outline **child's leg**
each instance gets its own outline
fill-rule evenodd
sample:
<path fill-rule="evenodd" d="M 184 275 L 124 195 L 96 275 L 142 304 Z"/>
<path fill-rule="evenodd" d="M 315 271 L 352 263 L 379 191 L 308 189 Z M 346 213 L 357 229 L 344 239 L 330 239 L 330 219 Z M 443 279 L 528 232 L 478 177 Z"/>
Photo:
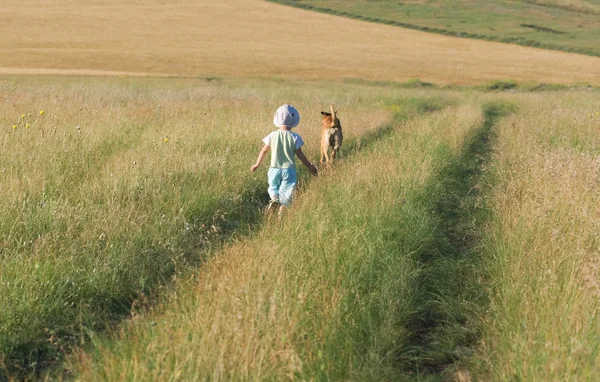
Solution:
<path fill-rule="evenodd" d="M 269 185 L 268 192 L 272 201 L 279 201 L 280 188 L 282 181 L 282 170 L 275 168 L 270 168 L 268 172 L 268 181 Z"/>
<path fill-rule="evenodd" d="M 289 207 L 292 202 L 293 196 L 297 183 L 297 177 L 295 169 L 282 169 L 282 176 L 279 191 L 279 200 L 282 206 Z"/>

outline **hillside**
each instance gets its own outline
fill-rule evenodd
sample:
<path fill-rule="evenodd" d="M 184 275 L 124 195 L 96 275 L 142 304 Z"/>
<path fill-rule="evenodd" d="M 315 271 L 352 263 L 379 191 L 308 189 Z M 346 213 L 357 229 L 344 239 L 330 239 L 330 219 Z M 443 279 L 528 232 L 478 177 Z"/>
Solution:
<path fill-rule="evenodd" d="M 0 46 L 0 73 L 108 74 L 139 74 L 189 76 L 251 76 L 311 79 L 321 78 L 334 79 L 354 78 L 401 82 L 415 78 L 441 84 L 470 84 L 502 79 L 551 83 L 585 83 L 600 84 L 600 58 L 542 50 L 476 40 L 462 39 L 337 17 L 261 1 L 227 0 L 216 3 L 182 0 L 175 4 L 152 0 L 141 4 L 132 0 L 85 1 L 75 0 L 66 3 L 54 0 L 41 4 L 33 0 L 9 0 L 3 4 L 0 22 L 4 31 Z"/>
<path fill-rule="evenodd" d="M 600 2 L 593 0 L 568 1 L 504 0 L 487 1 L 467 0 L 454 1 L 444 0 L 425 1 L 421 0 L 391 1 L 352 0 L 270 0 L 275 2 L 293 6 L 347 17 L 459 37 L 489 40 L 570 52 L 576 52 L 600 57 Z"/>

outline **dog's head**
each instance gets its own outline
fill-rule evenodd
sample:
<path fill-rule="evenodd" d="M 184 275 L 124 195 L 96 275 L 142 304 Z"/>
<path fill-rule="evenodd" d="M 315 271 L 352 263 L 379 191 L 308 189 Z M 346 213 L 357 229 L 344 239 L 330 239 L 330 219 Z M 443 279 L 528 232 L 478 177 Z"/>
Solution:
<path fill-rule="evenodd" d="M 330 106 L 330 113 L 328 112 L 321 112 L 322 117 L 323 121 L 323 125 L 326 126 L 333 128 L 341 128 L 341 124 L 339 120 L 336 115 L 337 113 L 334 109 L 334 107 L 332 103 Z"/>

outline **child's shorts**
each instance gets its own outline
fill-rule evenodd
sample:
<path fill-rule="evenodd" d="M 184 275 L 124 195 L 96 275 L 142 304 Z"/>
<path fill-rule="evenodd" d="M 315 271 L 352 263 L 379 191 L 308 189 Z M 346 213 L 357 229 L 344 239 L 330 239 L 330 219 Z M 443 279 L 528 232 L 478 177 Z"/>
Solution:
<path fill-rule="evenodd" d="M 270 168 L 268 172 L 268 178 L 269 188 L 268 190 L 271 200 L 276 200 L 281 204 L 287 207 L 292 203 L 293 194 L 297 184 L 297 176 L 295 168 L 287 168 L 283 169 L 279 168 Z"/>

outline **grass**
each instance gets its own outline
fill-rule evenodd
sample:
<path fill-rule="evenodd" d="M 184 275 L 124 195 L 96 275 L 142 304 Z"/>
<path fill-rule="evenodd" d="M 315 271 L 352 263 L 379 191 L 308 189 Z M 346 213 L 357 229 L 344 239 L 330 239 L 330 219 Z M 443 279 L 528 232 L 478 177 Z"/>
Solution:
<path fill-rule="evenodd" d="M 5 0 L 0 18 L 7 31 L 0 42 L 0 74 L 46 74 L 183 77 L 188 78 L 251 77 L 314 80 L 358 80 L 406 82 L 418 77 L 423 83 L 473 85 L 504 79 L 527 82 L 600 85 L 600 59 L 596 58 L 471 39 L 462 39 L 307 11 L 264 1 L 224 0 L 219 3 L 182 0 L 174 4 L 156 0 L 147 0 L 144 4 L 131 0 L 109 0 L 101 2 L 84 0 L 63 1 Z M 397 2 L 365 2 L 361 0 L 326 3 L 358 7 L 361 17 L 373 17 L 369 10 L 381 8 L 382 15 L 393 14 Z M 588 41 L 595 48 L 598 35 L 593 28 L 598 18 L 584 15 L 580 35 L 555 35 L 569 38 L 569 44 Z M 476 13 L 469 16 L 475 27 L 485 25 L 480 16 L 494 13 L 487 8 L 469 7 Z M 519 21 L 521 8 L 518 15 L 513 14 L 499 21 L 513 20 L 517 23 L 536 24 L 537 20 Z M 526 35 L 546 33 L 518 26 Z M 561 16 L 555 22 L 572 22 Z M 502 24 L 497 32 L 506 29 Z"/>
<path fill-rule="evenodd" d="M 352 86 L 325 94 L 326 84 L 294 85 L 262 81 L 249 83 L 163 80 L 50 79 L 43 81 L 17 78 L 0 82 L 0 96 L 10 102 L 0 104 L 1 126 L 0 142 L 6 154 L 1 161 L 3 182 L 0 227 L 2 246 L 0 253 L 0 349 L 3 371 L 29 373 L 55 364 L 72 346 L 86 341 L 86 331 L 95 331 L 130 314 L 134 300 L 151 299 L 160 288 L 199 264 L 223 242 L 254 231 L 262 222 L 258 211 L 265 201 L 264 179 L 252 175 L 248 169 L 258 153 L 260 138 L 271 130 L 271 114 L 284 98 L 303 111 L 303 128 L 298 129 L 307 142 L 318 142 L 320 120 L 318 110 L 325 109 L 333 96 L 347 125 L 349 142 L 388 120 L 393 112 L 382 109 L 381 92 Z M 307 145 L 308 156 L 316 157 L 316 144 Z M 361 104 L 355 102 L 356 91 L 361 93 Z"/>
<path fill-rule="evenodd" d="M 489 311 L 480 319 L 481 339 L 474 369 L 482 380 L 593 380 L 600 370 L 599 354 L 600 343 L 596 334 L 600 326 L 598 296 L 598 223 L 597 200 L 599 140 L 595 131 L 600 120 L 600 105 L 597 98 L 585 93 L 562 92 L 528 97 L 518 97 L 520 112 L 503 120 L 498 124 L 496 145 L 492 157 L 491 177 L 495 185 L 488 202 L 494 217 L 483 231 L 484 267 L 491 281 Z"/>
<path fill-rule="evenodd" d="M 39 75 L 0 77 L 0 177 L 0 380 L 30 378 L 128 379 L 133 380 L 199 379 L 466 380 L 592 380 L 598 373 L 598 243 L 597 230 L 598 112 L 598 58 L 475 40 L 493 40 L 597 55 L 599 5 L 593 1 L 535 1 L 479 3 L 419 2 L 301 0 L 295 5 L 347 17 L 343 18 L 262 2 L 231 0 L 209 5 L 185 0 L 174 6 L 162 2 L 78 1 L 41 4 L 27 0 L 4 3 L 0 21 L 10 32 L 0 42 L 0 73 L 26 72 Z M 276 106 L 293 103 L 303 115 L 300 129 L 309 157 L 317 159 L 321 111 L 334 101 L 345 128 L 344 159 L 333 169 L 312 180 L 301 168 L 300 198 L 283 221 L 265 219 L 259 211 L 266 201 L 265 176 L 249 173 Z M 80 74 L 88 77 L 38 76 L 45 73 Z M 164 78 L 136 78 L 156 74 Z"/>
<path fill-rule="evenodd" d="M 405 1 L 401 2 L 358 0 L 351 1 L 333 0 L 270 0 L 275 2 L 311 10 L 367 21 L 459 37 L 496 41 L 596 56 L 600 55 L 597 41 L 600 36 L 600 24 L 597 19 L 600 14 L 600 6 L 594 1 L 567 2 L 553 1 L 502 1 L 486 2 L 468 1 L 454 2 L 442 0 L 432 1 Z"/>
<path fill-rule="evenodd" d="M 0 200 L 0 378 L 77 378 L 82 380 L 249 379 L 418 379 L 537 380 L 592 379 L 598 372 L 598 301 L 597 174 L 600 145 L 596 132 L 600 110 L 595 91 L 552 88 L 523 93 L 506 81 L 458 91 L 433 88 L 416 81 L 409 88 L 369 82 L 310 82 L 250 79 L 131 79 L 11 77 L 0 82 L 0 95 L 10 102 L 0 103 L 3 191 Z M 303 117 L 300 129 L 309 156 L 316 159 L 321 110 L 334 100 L 345 128 L 344 160 L 312 180 L 303 170 L 299 198 L 284 220 L 266 220 L 258 211 L 266 199 L 264 174 L 254 175 L 248 170 L 260 147 L 259 140 L 271 130 L 271 114 L 284 99 L 298 107 Z"/>
<path fill-rule="evenodd" d="M 466 370 L 466 362 L 473 354 L 474 346 L 480 335 L 475 324 L 476 318 L 484 314 L 487 306 L 486 285 L 483 275 L 481 263 L 479 228 L 488 220 L 489 214 L 482 201 L 486 193 L 485 177 L 495 125 L 502 117 L 514 110 L 514 105 L 497 101 L 483 105 L 483 122 L 469 133 L 459 155 L 452 157 L 438 175 L 430 180 L 422 192 L 424 205 L 428 206 L 434 217 L 435 230 L 430 244 L 415 255 L 420 271 L 411 288 L 416 292 L 410 316 L 406 318 L 404 323 L 409 340 L 398 350 L 398 356 L 406 372 L 429 377 L 440 375 L 447 379 L 454 379 Z"/>
<path fill-rule="evenodd" d="M 470 103 L 454 108 L 439 109 L 440 105 L 457 103 L 453 96 L 448 100 L 397 99 L 390 105 L 429 111 L 426 115 L 396 121 L 393 129 L 386 129 L 385 139 L 372 140 L 331 172 L 324 173 L 303 189 L 296 205 L 282 221 L 270 221 L 254 236 L 231 244 L 206 264 L 196 278 L 185 282 L 161 304 L 143 317 L 129 322 L 108 339 L 97 338 L 92 352 L 79 354 L 72 359 L 71 368 L 75 378 L 86 380 L 245 379 L 407 379 L 396 353 L 412 336 L 404 325 L 411 314 L 420 291 L 413 286 L 422 271 L 417 255 L 435 242 L 437 219 L 434 202 L 424 195 L 423 188 L 443 171 L 444 164 L 458 156 L 465 138 L 482 120 L 478 107 Z"/>

